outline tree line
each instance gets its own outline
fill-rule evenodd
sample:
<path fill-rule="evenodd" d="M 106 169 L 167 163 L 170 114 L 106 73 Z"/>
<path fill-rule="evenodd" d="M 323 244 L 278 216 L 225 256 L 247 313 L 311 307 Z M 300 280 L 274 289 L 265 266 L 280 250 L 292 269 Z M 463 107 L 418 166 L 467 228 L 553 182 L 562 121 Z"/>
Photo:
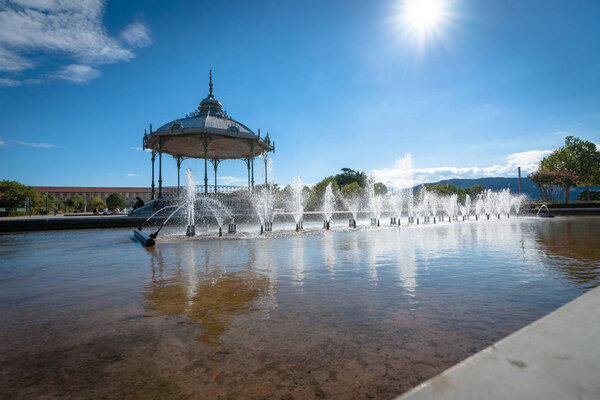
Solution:
<path fill-rule="evenodd" d="M 61 201 L 54 196 L 49 194 L 37 192 L 33 187 L 25 185 L 17 181 L 3 180 L 0 183 L 0 208 L 5 208 L 12 211 L 18 208 L 25 208 L 28 200 L 31 213 L 52 213 L 61 211 L 68 212 L 82 212 L 88 209 L 92 209 L 96 208 L 100 210 L 105 208 L 112 209 L 125 207 L 125 198 L 119 193 L 112 193 L 106 198 L 106 202 L 97 196 L 88 201 L 79 195 L 72 196 L 65 201 Z"/>
<path fill-rule="evenodd" d="M 571 136 L 566 136 L 564 145 L 558 148 L 540 161 L 539 170 L 529 175 L 528 178 L 532 180 L 540 191 L 540 198 L 545 201 L 553 201 L 559 194 L 562 189 L 566 200 L 567 204 L 570 200 L 569 192 L 571 187 L 586 186 L 585 198 L 589 201 L 597 197 L 596 193 L 590 191 L 589 186 L 600 185 L 600 153 L 593 142 L 587 141 Z M 583 201 L 581 194 L 579 199 Z"/>

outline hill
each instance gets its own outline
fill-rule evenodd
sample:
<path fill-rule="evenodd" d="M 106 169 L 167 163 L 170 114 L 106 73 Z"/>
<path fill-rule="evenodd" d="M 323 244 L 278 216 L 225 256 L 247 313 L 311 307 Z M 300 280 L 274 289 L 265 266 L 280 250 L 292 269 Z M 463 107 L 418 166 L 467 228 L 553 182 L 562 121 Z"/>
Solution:
<path fill-rule="evenodd" d="M 488 178 L 465 179 L 449 179 L 431 183 L 432 184 L 450 184 L 462 188 L 468 188 L 474 185 L 479 184 L 495 191 L 507 188 L 510 188 L 511 192 L 516 193 L 518 192 L 518 178 L 500 177 L 486 177 Z M 524 176 L 522 179 L 522 193 L 526 194 L 533 200 L 537 200 L 539 197 L 539 192 L 532 181 Z M 575 200 L 580 192 L 585 191 L 585 187 L 579 187 L 570 189 L 570 196 L 571 200 Z M 590 190 L 599 190 L 599 187 L 590 187 Z"/>

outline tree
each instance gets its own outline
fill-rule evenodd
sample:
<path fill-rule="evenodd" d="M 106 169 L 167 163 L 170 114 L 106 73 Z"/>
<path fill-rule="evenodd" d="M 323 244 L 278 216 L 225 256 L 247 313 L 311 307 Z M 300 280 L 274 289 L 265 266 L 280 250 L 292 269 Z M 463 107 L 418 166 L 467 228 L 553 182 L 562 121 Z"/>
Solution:
<path fill-rule="evenodd" d="M 534 182 L 540 191 L 540 198 L 545 201 L 554 201 L 555 195 L 557 195 L 560 187 L 567 188 L 571 186 L 576 186 L 578 179 L 577 175 L 567 172 L 545 170 L 541 170 L 529 175 L 528 178 Z M 566 196 L 567 200 L 568 196 Z"/>
<path fill-rule="evenodd" d="M 589 196 L 589 201 L 600 201 L 600 191 L 589 191 L 588 193 L 584 192 L 580 192 L 577 200 L 582 201 L 584 201 L 588 199 Z"/>
<path fill-rule="evenodd" d="M 589 186 L 600 184 L 600 154 L 594 142 L 584 141 L 578 138 L 568 136 L 565 140 L 565 147 L 571 149 L 572 154 L 575 159 L 576 167 L 576 171 L 575 172 L 579 178 L 579 184 L 586 185 L 587 200 L 590 201 L 590 195 Z"/>
<path fill-rule="evenodd" d="M 75 196 L 70 197 L 66 202 L 67 205 L 71 207 L 76 211 L 83 211 L 84 206 L 86 205 L 86 201 L 85 200 L 82 196 L 78 195 L 73 195 Z"/>
<path fill-rule="evenodd" d="M 89 201 L 88 206 L 92 209 L 102 209 L 106 208 L 106 204 L 104 202 L 100 197 L 96 196 L 97 197 L 94 197 Z"/>
<path fill-rule="evenodd" d="M 310 192 L 306 205 L 306 211 L 313 211 L 317 210 L 320 206 L 322 202 L 326 188 L 331 183 L 334 194 L 339 193 L 339 188 L 337 183 L 334 178 L 330 176 L 326 178 L 314 185 Z"/>
<path fill-rule="evenodd" d="M 474 197 L 478 194 L 486 190 L 485 186 L 478 184 L 474 185 L 470 188 L 462 189 L 454 185 L 448 184 L 439 184 L 434 185 L 430 184 L 425 185 L 428 191 L 434 191 L 441 194 L 446 195 L 457 194 L 458 198 L 461 202 L 465 200 L 467 193 L 470 197 Z"/>
<path fill-rule="evenodd" d="M 388 190 L 386 186 L 386 185 L 381 182 L 378 182 L 374 184 L 374 193 L 377 195 L 383 195 L 387 194 Z"/>
<path fill-rule="evenodd" d="M 352 182 L 351 184 L 345 185 L 342 189 L 342 194 L 345 198 L 350 199 L 350 198 L 363 197 L 364 195 L 364 191 L 357 182 Z"/>
<path fill-rule="evenodd" d="M 31 207 L 39 205 L 42 199 L 38 192 L 33 187 L 24 185 L 18 182 L 14 181 L 2 180 L 4 181 L 0 181 L 0 190 L 2 194 L 0 197 L 0 206 L 5 207 L 11 207 L 15 208 L 24 206 L 26 198 L 30 199 Z"/>
<path fill-rule="evenodd" d="M 107 207 L 110 209 L 120 208 L 124 206 L 125 204 L 125 200 L 121 194 L 119 193 L 112 193 L 107 197 L 106 201 Z"/>
<path fill-rule="evenodd" d="M 600 154 L 597 150 L 595 144 L 572 136 L 565 137 L 565 145 L 553 151 L 552 153 L 541 160 L 539 170 L 542 171 L 552 171 L 567 174 L 562 176 L 562 180 L 565 193 L 565 201 L 569 203 L 569 195 L 570 187 L 579 185 L 579 182 L 586 185 L 587 190 L 589 193 L 589 186 L 598 183 L 600 179 Z M 573 180 L 574 176 L 577 179 Z"/>
<path fill-rule="evenodd" d="M 343 187 L 352 183 L 355 182 L 362 188 L 364 188 L 366 184 L 367 179 L 367 175 L 363 172 L 357 171 L 347 168 L 342 168 L 341 173 L 334 176 L 333 178 L 337 183 L 339 187 Z"/>

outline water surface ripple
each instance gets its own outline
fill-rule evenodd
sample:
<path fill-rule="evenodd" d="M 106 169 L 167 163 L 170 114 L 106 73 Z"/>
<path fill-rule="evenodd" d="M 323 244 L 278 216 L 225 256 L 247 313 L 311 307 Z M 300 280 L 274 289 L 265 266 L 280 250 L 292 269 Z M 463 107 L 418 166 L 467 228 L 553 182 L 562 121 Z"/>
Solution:
<path fill-rule="evenodd" d="M 600 217 L 567 217 L 550 220 L 530 218 L 445 224 L 415 228 L 393 227 L 305 234 L 283 235 L 240 240 L 160 240 L 154 249 L 143 249 L 132 237 L 130 230 L 91 230 L 0 235 L 0 398 L 279 398 L 391 398 L 600 284 Z"/>

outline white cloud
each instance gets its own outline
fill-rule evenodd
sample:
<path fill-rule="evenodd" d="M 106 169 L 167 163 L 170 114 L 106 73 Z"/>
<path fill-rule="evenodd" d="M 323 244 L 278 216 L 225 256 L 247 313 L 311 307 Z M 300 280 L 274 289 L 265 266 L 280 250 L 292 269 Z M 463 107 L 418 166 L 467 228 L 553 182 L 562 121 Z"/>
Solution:
<path fill-rule="evenodd" d="M 22 83 L 23 82 L 7 78 L 0 78 L 0 86 L 9 87 L 11 87 L 20 86 Z"/>
<path fill-rule="evenodd" d="M 140 23 L 134 23 L 124 28 L 120 33 L 120 37 L 127 43 L 131 46 L 138 47 L 144 47 L 150 45 L 152 42 L 147 27 Z"/>
<path fill-rule="evenodd" d="M 386 168 L 382 170 L 373 170 L 371 173 L 376 180 L 394 188 L 398 188 L 411 187 L 423 183 L 455 178 L 469 178 L 513 176 L 517 174 L 517 168 L 520 167 L 523 175 L 537 170 L 539 161 L 546 155 L 551 153 L 551 150 L 533 150 L 524 152 L 514 153 L 507 156 L 503 164 L 497 164 L 485 167 L 455 167 L 449 166 L 426 168 L 412 168 L 411 156 L 409 155 L 396 161 L 393 168 Z"/>
<path fill-rule="evenodd" d="M 138 174 L 128 173 L 127 176 L 132 177 L 137 177 L 140 175 Z"/>
<path fill-rule="evenodd" d="M 233 185 L 239 183 L 247 183 L 247 179 L 234 177 L 232 176 L 223 176 L 218 178 L 219 182 L 226 185 Z"/>
<path fill-rule="evenodd" d="M 567 131 L 558 131 L 554 132 L 554 135 L 561 136 L 565 136 L 569 135 L 569 132 Z"/>
<path fill-rule="evenodd" d="M 130 147 L 131 150 L 139 151 L 150 152 L 153 150 L 146 148 L 147 149 L 142 149 L 144 148 L 137 146 L 133 146 L 135 147 Z"/>
<path fill-rule="evenodd" d="M 0 71 L 11 71 L 9 72 L 18 71 L 22 71 L 33 67 L 33 63 L 18 55 L 13 52 L 6 49 L 0 46 Z"/>
<path fill-rule="evenodd" d="M 18 144 L 24 146 L 39 148 L 56 148 L 57 146 L 47 143 L 31 142 L 17 141 L 16 141 L 14 142 Z"/>
<path fill-rule="evenodd" d="M 89 66 L 85 65 L 72 64 L 64 67 L 53 75 L 54 77 L 59 79 L 64 80 L 75 83 L 86 83 L 92 80 L 97 78 L 101 75 L 100 71 Z"/>
<path fill-rule="evenodd" d="M 1 140 L 0 141 L 0 147 L 5 146 L 7 146 L 6 142 L 5 142 Z"/>
<path fill-rule="evenodd" d="M 136 56 L 132 51 L 134 47 L 146 46 L 151 43 L 147 28 L 142 23 L 135 23 L 126 27 L 118 37 L 109 36 L 102 20 L 105 7 L 105 0 L 0 0 L 0 71 L 13 72 L 31 69 L 48 55 L 63 57 L 76 61 L 70 65 L 86 66 L 91 72 L 95 66 L 130 60 Z M 57 73 L 48 75 L 61 78 L 65 68 Z M 66 79 L 73 82 L 85 82 L 90 80 L 80 80 Z"/>

